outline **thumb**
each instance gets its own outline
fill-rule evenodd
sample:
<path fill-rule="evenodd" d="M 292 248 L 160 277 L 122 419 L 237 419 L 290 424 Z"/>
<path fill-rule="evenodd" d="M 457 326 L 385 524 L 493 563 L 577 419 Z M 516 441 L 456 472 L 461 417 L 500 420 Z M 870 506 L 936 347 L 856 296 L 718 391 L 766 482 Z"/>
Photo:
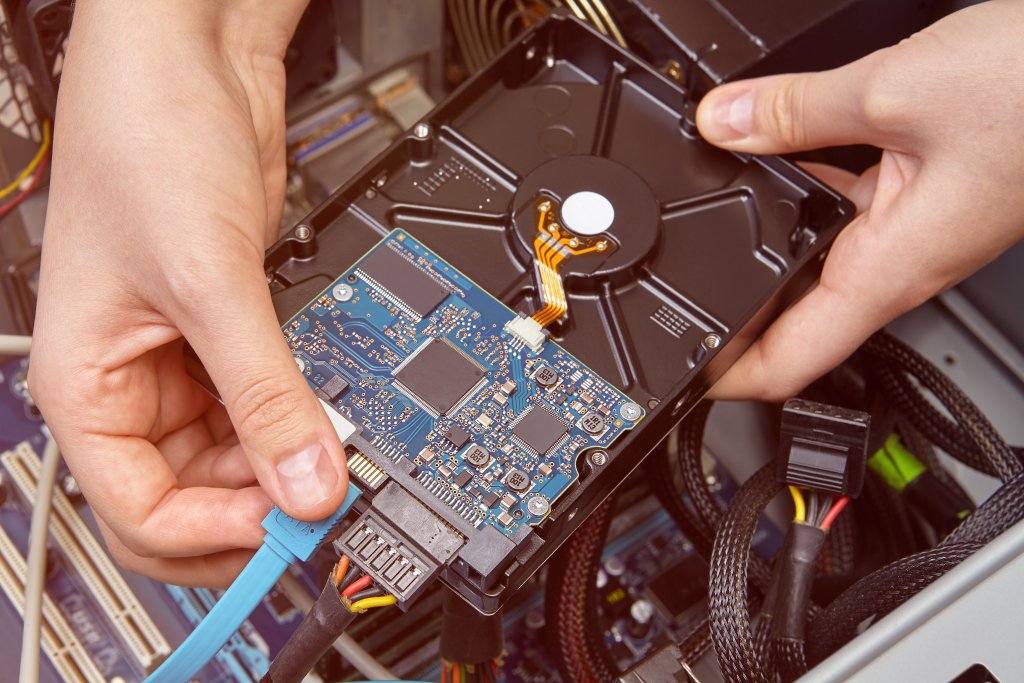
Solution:
<path fill-rule="evenodd" d="M 871 122 L 868 84 L 872 82 L 875 54 L 842 67 L 826 72 L 782 75 L 737 82 L 715 88 L 700 103 L 696 116 L 699 132 L 711 143 L 730 150 L 759 154 L 781 154 L 847 144 L 873 144 L 882 147 L 881 133 Z"/>
<path fill-rule="evenodd" d="M 186 320 L 178 326 L 197 354 L 220 393 L 243 448 L 263 489 L 290 516 L 312 521 L 328 516 L 341 504 L 349 483 L 343 448 L 327 414 L 297 368 L 277 320 L 261 264 L 255 263 L 218 271 L 216 286 L 204 285 L 203 292 L 231 293 L 210 299 L 210 294 L 202 293 L 188 305 Z"/>

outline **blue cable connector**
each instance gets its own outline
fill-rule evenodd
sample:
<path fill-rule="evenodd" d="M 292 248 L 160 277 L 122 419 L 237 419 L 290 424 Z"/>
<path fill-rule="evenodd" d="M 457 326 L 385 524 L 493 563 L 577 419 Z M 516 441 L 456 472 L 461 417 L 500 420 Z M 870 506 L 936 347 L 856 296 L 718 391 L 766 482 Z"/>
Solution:
<path fill-rule="evenodd" d="M 322 545 L 331 540 L 341 521 L 362 492 L 350 482 L 345 500 L 335 513 L 323 520 L 315 522 L 305 522 L 294 519 L 275 507 L 261 523 L 267 532 L 262 546 L 203 620 L 174 653 L 152 674 L 146 679 L 145 683 L 179 683 L 190 680 L 211 660 L 230 637 L 248 617 L 281 576 L 294 561 L 307 561 Z"/>

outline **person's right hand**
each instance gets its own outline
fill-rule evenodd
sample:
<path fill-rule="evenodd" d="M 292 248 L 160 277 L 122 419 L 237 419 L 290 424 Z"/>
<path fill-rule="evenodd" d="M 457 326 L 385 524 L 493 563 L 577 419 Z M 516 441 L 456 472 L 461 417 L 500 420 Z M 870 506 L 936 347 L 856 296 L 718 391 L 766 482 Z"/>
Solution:
<path fill-rule="evenodd" d="M 711 391 L 712 398 L 779 400 L 789 397 L 846 358 L 877 329 L 983 266 L 1024 236 L 1024 114 L 1024 1 L 992 0 L 951 15 L 900 44 L 833 71 L 770 77 L 728 84 L 711 91 L 698 108 L 697 122 L 703 137 L 720 147 L 753 154 L 786 153 L 845 144 L 869 144 L 883 149 L 881 163 L 859 176 L 820 165 L 810 170 L 855 200 L 860 215 L 836 238 L 817 286 L 781 316 Z"/>
<path fill-rule="evenodd" d="M 59 96 L 51 190 L 44 241 L 39 303 L 30 365 L 29 388 L 100 523 L 112 554 L 127 568 L 170 582 L 188 585 L 226 585 L 262 541 L 261 519 L 275 503 L 295 517 L 310 520 L 326 517 L 341 503 L 348 483 L 343 450 L 325 413 L 297 369 L 275 317 L 263 268 L 264 250 L 276 237 L 284 193 L 284 51 L 304 7 L 303 0 L 200 2 L 188 0 L 80 0 L 77 5 Z M 185 373 L 182 336 L 194 347 L 224 400 L 226 411 Z"/>

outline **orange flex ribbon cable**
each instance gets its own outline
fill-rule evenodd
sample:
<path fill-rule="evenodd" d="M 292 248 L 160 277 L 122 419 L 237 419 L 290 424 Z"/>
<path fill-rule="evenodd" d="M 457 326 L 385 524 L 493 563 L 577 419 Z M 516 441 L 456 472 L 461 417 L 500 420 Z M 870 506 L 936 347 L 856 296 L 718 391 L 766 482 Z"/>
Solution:
<path fill-rule="evenodd" d="M 552 202 L 545 199 L 538 204 L 539 214 L 537 232 L 534 242 L 535 263 L 540 283 L 540 296 L 543 306 L 531 316 L 540 326 L 545 327 L 561 319 L 569 311 L 565 290 L 559 270 L 563 263 L 570 258 L 593 252 L 605 252 L 611 248 L 611 243 L 605 239 L 582 238 L 568 232 L 553 219 Z"/>

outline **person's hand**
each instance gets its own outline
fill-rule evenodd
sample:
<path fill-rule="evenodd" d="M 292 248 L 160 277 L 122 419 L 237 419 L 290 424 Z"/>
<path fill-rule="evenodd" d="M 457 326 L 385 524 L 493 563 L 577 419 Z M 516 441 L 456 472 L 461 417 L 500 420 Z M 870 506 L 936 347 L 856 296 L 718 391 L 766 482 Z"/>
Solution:
<path fill-rule="evenodd" d="M 326 415 L 295 366 L 275 317 L 263 268 L 264 250 L 276 236 L 284 196 L 284 50 L 304 7 L 303 1 L 79 0 L 59 94 L 51 191 L 44 241 L 39 303 L 29 374 L 29 388 L 98 518 L 112 554 L 128 569 L 185 585 L 226 585 L 262 540 L 261 520 L 275 502 L 295 517 L 312 520 L 327 516 L 342 502 L 347 483 L 343 449 Z M 182 337 L 193 346 L 217 386 L 226 410 L 185 373 Z"/>
<path fill-rule="evenodd" d="M 722 148 L 751 153 L 786 153 L 861 142 L 884 149 L 881 162 L 858 177 L 823 165 L 810 170 L 855 201 L 860 214 L 835 240 L 817 286 L 782 315 L 712 390 L 711 397 L 777 400 L 789 397 L 845 359 L 877 329 L 974 272 L 1024 236 L 1024 116 L 1024 4 L 1018 0 L 993 0 L 949 16 L 908 40 L 836 70 L 814 74 L 786 75 L 733 83 L 714 89 L 700 104 L 696 120 L 703 137 Z"/>

